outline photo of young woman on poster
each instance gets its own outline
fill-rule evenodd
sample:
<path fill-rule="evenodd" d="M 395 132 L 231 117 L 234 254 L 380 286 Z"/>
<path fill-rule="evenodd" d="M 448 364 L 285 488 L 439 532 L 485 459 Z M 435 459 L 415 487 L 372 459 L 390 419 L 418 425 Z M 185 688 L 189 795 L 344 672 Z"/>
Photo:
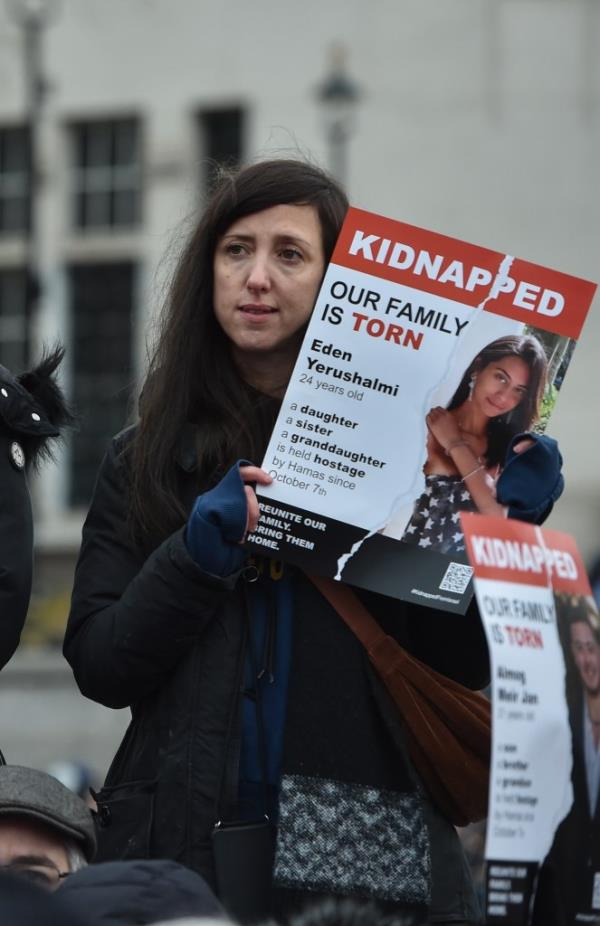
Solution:
<path fill-rule="evenodd" d="M 505 515 L 508 509 L 497 500 L 496 486 L 509 452 L 522 453 L 534 444 L 533 438 L 515 439 L 532 428 L 538 420 L 547 378 L 548 363 L 543 346 L 537 338 L 529 334 L 504 336 L 489 343 L 472 360 L 446 408 L 433 407 L 427 415 L 427 456 L 423 468 L 425 487 L 414 506 L 412 515 L 401 538 L 403 542 L 425 549 L 448 553 L 464 551 L 465 547 L 459 521 L 460 511 L 472 511 L 492 515 Z"/>

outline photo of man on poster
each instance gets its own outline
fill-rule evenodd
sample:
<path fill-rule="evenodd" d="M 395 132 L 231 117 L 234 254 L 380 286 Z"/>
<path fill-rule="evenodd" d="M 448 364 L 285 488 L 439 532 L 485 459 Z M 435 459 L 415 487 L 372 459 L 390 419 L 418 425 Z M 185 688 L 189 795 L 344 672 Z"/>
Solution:
<path fill-rule="evenodd" d="M 572 736 L 573 763 L 572 778 L 574 799 L 571 810 L 557 831 L 552 848 L 541 870 L 533 918 L 533 926 L 573 925 L 579 923 L 600 924 L 600 804 L 599 800 L 600 768 L 600 623 L 594 603 L 588 596 L 557 594 L 555 598 L 558 623 L 566 664 L 566 692 Z"/>
<path fill-rule="evenodd" d="M 583 604 L 578 604 L 571 612 L 569 619 L 570 649 L 581 681 L 573 718 L 574 743 L 583 756 L 585 775 L 585 790 L 591 819 L 594 818 L 598 801 L 598 787 L 600 779 L 600 642 L 598 628 L 592 621 L 592 617 Z"/>

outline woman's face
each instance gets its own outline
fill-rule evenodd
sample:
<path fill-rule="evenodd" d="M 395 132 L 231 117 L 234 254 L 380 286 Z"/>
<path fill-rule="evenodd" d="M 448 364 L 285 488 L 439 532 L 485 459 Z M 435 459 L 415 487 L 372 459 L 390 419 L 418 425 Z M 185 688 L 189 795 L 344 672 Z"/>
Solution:
<path fill-rule="evenodd" d="M 232 343 L 235 356 L 242 365 L 245 360 L 255 362 L 259 357 L 280 356 L 295 360 L 303 329 L 310 317 L 324 270 L 324 259 L 320 221 L 315 206 L 280 204 L 235 221 L 218 241 L 214 258 L 214 312 L 221 327 Z"/>
<path fill-rule="evenodd" d="M 521 358 L 513 356 L 506 356 L 490 363 L 481 370 L 475 374 L 475 382 L 471 398 L 486 416 L 491 418 L 511 412 L 522 400 L 527 392 L 530 376 L 530 371 L 528 366 Z"/>

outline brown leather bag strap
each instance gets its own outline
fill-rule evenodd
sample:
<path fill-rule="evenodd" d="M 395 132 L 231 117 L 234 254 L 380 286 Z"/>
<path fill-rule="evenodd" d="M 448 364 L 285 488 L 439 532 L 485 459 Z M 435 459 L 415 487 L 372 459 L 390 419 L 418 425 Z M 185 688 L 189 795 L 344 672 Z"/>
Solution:
<path fill-rule="evenodd" d="M 332 579 L 307 573 L 307 576 L 350 628 L 365 648 L 372 662 L 383 679 L 386 683 L 389 676 L 400 670 L 406 681 L 428 697 L 432 698 L 434 691 L 446 701 L 455 697 L 461 699 L 468 698 L 471 710 L 477 709 L 480 704 L 486 718 L 489 717 L 489 702 L 487 698 L 466 688 L 460 683 L 440 673 L 411 654 L 385 632 L 369 612 L 351 588 Z"/>
<path fill-rule="evenodd" d="M 348 586 L 329 578 L 306 573 L 307 576 L 329 602 L 362 643 L 369 654 L 374 652 L 378 643 L 387 638 L 386 634 L 355 594 Z"/>

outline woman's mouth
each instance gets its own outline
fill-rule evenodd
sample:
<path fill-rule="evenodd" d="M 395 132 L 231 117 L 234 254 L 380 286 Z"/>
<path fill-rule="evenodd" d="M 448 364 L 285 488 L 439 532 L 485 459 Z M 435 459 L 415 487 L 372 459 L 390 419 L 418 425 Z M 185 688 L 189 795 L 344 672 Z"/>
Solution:
<path fill-rule="evenodd" d="M 505 411 L 504 407 L 500 406 L 497 405 L 492 399 L 488 398 L 487 399 L 487 400 L 489 404 L 494 410 L 497 415 L 501 414 Z"/>
<path fill-rule="evenodd" d="M 261 317 L 276 313 L 278 310 L 271 306 L 262 304 L 246 304 L 239 307 L 239 309 L 243 314 L 255 317 Z"/>

